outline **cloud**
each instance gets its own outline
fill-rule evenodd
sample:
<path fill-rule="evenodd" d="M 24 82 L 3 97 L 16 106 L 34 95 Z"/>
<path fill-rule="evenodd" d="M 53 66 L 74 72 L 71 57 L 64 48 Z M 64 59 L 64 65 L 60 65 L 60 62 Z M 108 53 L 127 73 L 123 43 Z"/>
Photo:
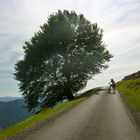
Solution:
<path fill-rule="evenodd" d="M 103 40 L 107 45 L 107 47 L 114 56 L 111 62 L 109 62 L 110 67 L 105 71 L 101 74 L 94 77 L 95 80 L 90 80 L 87 85 L 86 89 L 101 85 L 105 85 L 109 79 L 113 77 L 117 80 L 119 80 L 127 74 L 134 72 L 140 69 L 140 63 L 139 65 L 140 57 L 140 14 L 138 14 L 140 11 L 140 1 L 138 0 L 82 0 L 61 0 L 61 2 L 57 0 L 5 0 L 7 1 L 0 0 L 1 5 L 0 6 L 1 11 L 0 12 L 0 68 L 0 96 L 8 95 L 15 96 L 21 96 L 18 92 L 17 82 L 13 80 L 14 65 L 16 61 L 23 57 L 23 51 L 22 47 L 24 44 L 24 42 L 30 40 L 34 33 L 39 30 L 40 25 L 47 21 L 48 16 L 52 13 L 56 12 L 60 9 L 75 10 L 78 14 L 83 13 L 85 17 L 93 23 L 98 22 L 99 27 L 103 28 L 104 32 Z"/>

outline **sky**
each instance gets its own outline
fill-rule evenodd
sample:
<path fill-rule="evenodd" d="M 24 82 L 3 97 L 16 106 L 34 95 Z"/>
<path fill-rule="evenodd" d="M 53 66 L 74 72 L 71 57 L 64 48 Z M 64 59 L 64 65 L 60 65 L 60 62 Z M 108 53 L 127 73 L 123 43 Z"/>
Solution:
<path fill-rule="evenodd" d="M 109 81 L 112 77 L 116 81 L 120 80 L 125 76 L 140 70 L 140 0 L 77 0 L 0 0 L 0 63 L 0 97 L 5 96 L 21 96 L 18 86 L 18 82 L 15 80 L 13 75 L 14 71 L 14 65 L 17 61 L 22 59 L 24 54 L 22 47 L 25 41 L 29 41 L 34 34 L 36 32 L 40 29 L 40 25 L 48 21 L 47 20 L 49 15 L 59 10 L 74 10 L 78 14 L 84 14 L 85 18 L 89 20 L 93 23 L 97 23 L 99 27 L 103 29 L 104 31 L 103 41 L 105 42 L 107 48 L 110 52 L 114 56 L 108 64 L 109 68 L 101 73 L 93 77 L 93 79 L 89 80 L 84 90 L 87 90 L 99 86 L 107 86 Z"/>

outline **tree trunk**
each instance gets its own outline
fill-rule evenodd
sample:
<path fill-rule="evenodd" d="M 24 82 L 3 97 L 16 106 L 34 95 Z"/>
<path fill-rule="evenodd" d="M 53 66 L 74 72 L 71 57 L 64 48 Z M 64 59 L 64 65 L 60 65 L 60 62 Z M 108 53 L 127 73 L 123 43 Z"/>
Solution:
<path fill-rule="evenodd" d="M 74 99 L 74 98 L 71 88 L 71 83 L 70 79 L 71 75 L 71 69 L 70 65 L 68 61 L 67 54 L 66 54 L 64 58 L 65 58 L 65 64 L 64 69 L 64 73 L 66 77 L 66 81 L 67 80 L 65 84 L 65 88 L 64 91 L 66 96 L 69 101 Z"/>
<path fill-rule="evenodd" d="M 74 99 L 74 97 L 70 88 L 67 88 L 66 90 L 66 94 L 67 98 L 69 101 Z"/>
<path fill-rule="evenodd" d="M 65 95 L 69 101 L 74 99 L 74 98 L 71 88 L 70 83 L 66 82 L 68 83 L 65 83 L 64 92 Z"/>

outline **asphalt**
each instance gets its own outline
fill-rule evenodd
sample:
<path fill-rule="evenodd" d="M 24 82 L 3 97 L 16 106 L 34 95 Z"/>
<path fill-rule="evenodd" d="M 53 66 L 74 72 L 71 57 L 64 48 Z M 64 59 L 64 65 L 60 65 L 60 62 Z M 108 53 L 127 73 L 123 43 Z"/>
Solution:
<path fill-rule="evenodd" d="M 98 94 L 94 94 L 87 99 L 77 105 L 57 118 L 53 121 L 45 125 L 35 133 L 27 137 L 26 140 L 140 140 L 140 133 L 139 135 L 137 124 L 136 126 L 133 120 L 133 117 L 121 99 L 120 95 L 117 91 L 116 94 L 108 94 L 106 90 L 102 90 Z"/>

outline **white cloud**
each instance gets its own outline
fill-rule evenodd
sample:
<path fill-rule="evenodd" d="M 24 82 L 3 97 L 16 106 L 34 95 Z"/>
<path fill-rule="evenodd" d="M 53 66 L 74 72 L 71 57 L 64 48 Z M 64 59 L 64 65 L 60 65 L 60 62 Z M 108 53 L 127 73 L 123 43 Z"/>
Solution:
<path fill-rule="evenodd" d="M 4 96 L 2 93 L 9 95 L 11 91 L 12 92 L 11 96 L 17 95 L 17 86 L 16 82 L 12 80 L 12 73 L 14 70 L 13 66 L 18 59 L 23 57 L 23 52 L 22 47 L 25 41 L 29 40 L 33 36 L 34 32 L 39 31 L 39 26 L 46 22 L 48 17 L 51 13 L 55 12 L 59 9 L 75 10 L 78 14 L 83 13 L 87 19 L 94 23 L 97 22 L 99 26 L 104 29 L 104 35 L 103 39 L 107 46 L 107 47 L 114 56 L 113 60 L 108 64 L 110 65 L 109 69 L 100 74 L 94 77 L 95 81 L 91 80 L 89 81 L 86 89 L 101 85 L 105 85 L 109 79 L 113 77 L 117 80 L 119 80 L 127 74 L 134 72 L 140 69 L 140 63 L 139 65 L 140 57 L 140 43 L 139 39 L 140 35 L 140 14 L 138 14 L 140 11 L 140 1 L 138 0 L 83 0 L 60 0 L 62 1 L 54 0 L 5 0 L 7 1 L 0 0 L 1 5 L 0 6 L 1 11 L 0 12 L 0 67 L 0 82 L 4 81 L 3 85 L 6 81 L 9 85 L 11 82 L 11 86 L 5 88 L 0 87 L 0 96 Z"/>

